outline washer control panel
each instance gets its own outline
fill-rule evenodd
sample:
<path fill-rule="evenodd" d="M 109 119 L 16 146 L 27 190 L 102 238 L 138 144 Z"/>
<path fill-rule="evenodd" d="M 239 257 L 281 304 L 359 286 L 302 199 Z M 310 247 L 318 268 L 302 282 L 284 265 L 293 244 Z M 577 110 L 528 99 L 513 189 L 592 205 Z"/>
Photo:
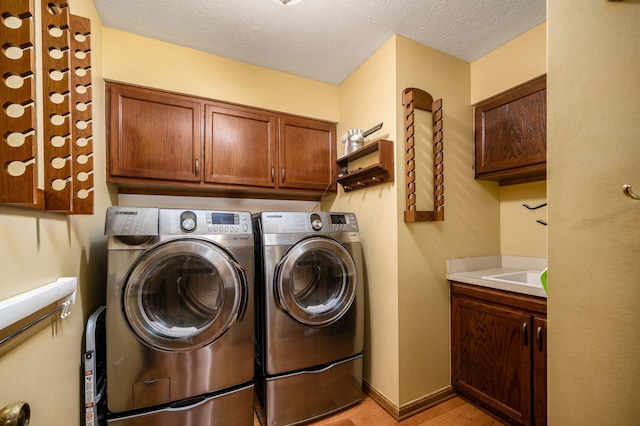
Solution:
<path fill-rule="evenodd" d="M 193 210 L 165 209 L 160 209 L 159 227 L 161 235 L 182 235 L 186 234 L 201 235 L 231 235 L 252 234 L 251 214 L 248 212 Z"/>
<path fill-rule="evenodd" d="M 246 233 L 251 231 L 251 217 L 249 213 L 227 212 L 206 212 L 206 221 L 209 231 L 215 233 L 226 233 L 224 234 L 232 233 Z"/>
<path fill-rule="evenodd" d="M 149 236 L 158 235 L 159 212 L 159 208 L 132 207 L 112 206 L 107 209 L 105 225 L 105 235 L 118 236 Z"/>

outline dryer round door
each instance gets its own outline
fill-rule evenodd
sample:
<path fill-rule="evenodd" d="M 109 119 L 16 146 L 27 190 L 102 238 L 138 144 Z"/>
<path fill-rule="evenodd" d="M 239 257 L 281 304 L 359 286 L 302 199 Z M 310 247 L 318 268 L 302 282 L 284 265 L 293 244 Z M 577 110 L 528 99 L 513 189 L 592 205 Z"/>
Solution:
<path fill-rule="evenodd" d="M 137 339 L 149 347 L 166 351 L 189 351 L 205 346 L 223 335 L 235 322 L 240 320 L 245 311 L 248 298 L 248 284 L 244 269 L 222 248 L 211 242 L 195 239 L 181 239 L 163 243 L 144 252 L 130 270 L 123 292 L 124 313 Z"/>
<path fill-rule="evenodd" d="M 326 326 L 338 321 L 350 308 L 355 298 L 358 277 L 356 267 L 352 257 L 343 245 L 331 239 L 320 237 L 313 237 L 301 241 L 293 246 L 284 256 L 276 268 L 275 283 L 275 296 L 280 307 L 296 320 L 306 325 L 315 326 Z"/>

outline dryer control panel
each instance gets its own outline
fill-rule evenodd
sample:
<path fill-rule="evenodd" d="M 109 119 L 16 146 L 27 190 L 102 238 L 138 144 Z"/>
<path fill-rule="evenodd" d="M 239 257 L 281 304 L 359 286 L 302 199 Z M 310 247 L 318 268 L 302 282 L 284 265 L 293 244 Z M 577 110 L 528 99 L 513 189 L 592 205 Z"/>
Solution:
<path fill-rule="evenodd" d="M 355 214 L 351 213 L 347 214 L 338 213 L 340 214 L 330 213 L 328 214 L 333 231 L 341 231 L 345 232 L 350 231 L 357 231 L 358 229 Z"/>
<path fill-rule="evenodd" d="M 268 234 L 331 233 L 351 233 L 360 231 L 358 225 L 355 213 L 343 212 L 263 212 L 258 215 L 262 224 L 262 234 Z"/>

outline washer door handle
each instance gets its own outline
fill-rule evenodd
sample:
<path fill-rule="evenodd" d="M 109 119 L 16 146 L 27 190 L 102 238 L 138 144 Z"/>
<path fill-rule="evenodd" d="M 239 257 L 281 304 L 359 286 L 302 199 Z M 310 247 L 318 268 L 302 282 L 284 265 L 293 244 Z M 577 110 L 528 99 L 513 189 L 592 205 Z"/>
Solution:
<path fill-rule="evenodd" d="M 229 327 L 238 322 L 242 321 L 246 312 L 248 306 L 250 294 L 249 285 L 248 281 L 246 277 L 246 271 L 244 267 L 233 260 L 232 259 L 228 259 L 229 262 L 233 267 L 236 271 L 236 273 L 239 278 L 241 282 L 240 295 L 240 299 L 235 317 L 234 318 L 229 325 Z"/>

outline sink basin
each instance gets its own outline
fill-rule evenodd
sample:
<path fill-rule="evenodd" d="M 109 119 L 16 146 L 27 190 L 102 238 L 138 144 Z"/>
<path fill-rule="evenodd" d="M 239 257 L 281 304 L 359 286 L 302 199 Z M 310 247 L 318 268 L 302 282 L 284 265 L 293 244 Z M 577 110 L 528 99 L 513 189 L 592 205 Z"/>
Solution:
<path fill-rule="evenodd" d="M 530 286 L 535 287 L 542 287 L 542 284 L 540 280 L 540 271 L 519 271 L 515 272 L 484 276 L 481 278 L 483 279 L 513 284 Z"/>

